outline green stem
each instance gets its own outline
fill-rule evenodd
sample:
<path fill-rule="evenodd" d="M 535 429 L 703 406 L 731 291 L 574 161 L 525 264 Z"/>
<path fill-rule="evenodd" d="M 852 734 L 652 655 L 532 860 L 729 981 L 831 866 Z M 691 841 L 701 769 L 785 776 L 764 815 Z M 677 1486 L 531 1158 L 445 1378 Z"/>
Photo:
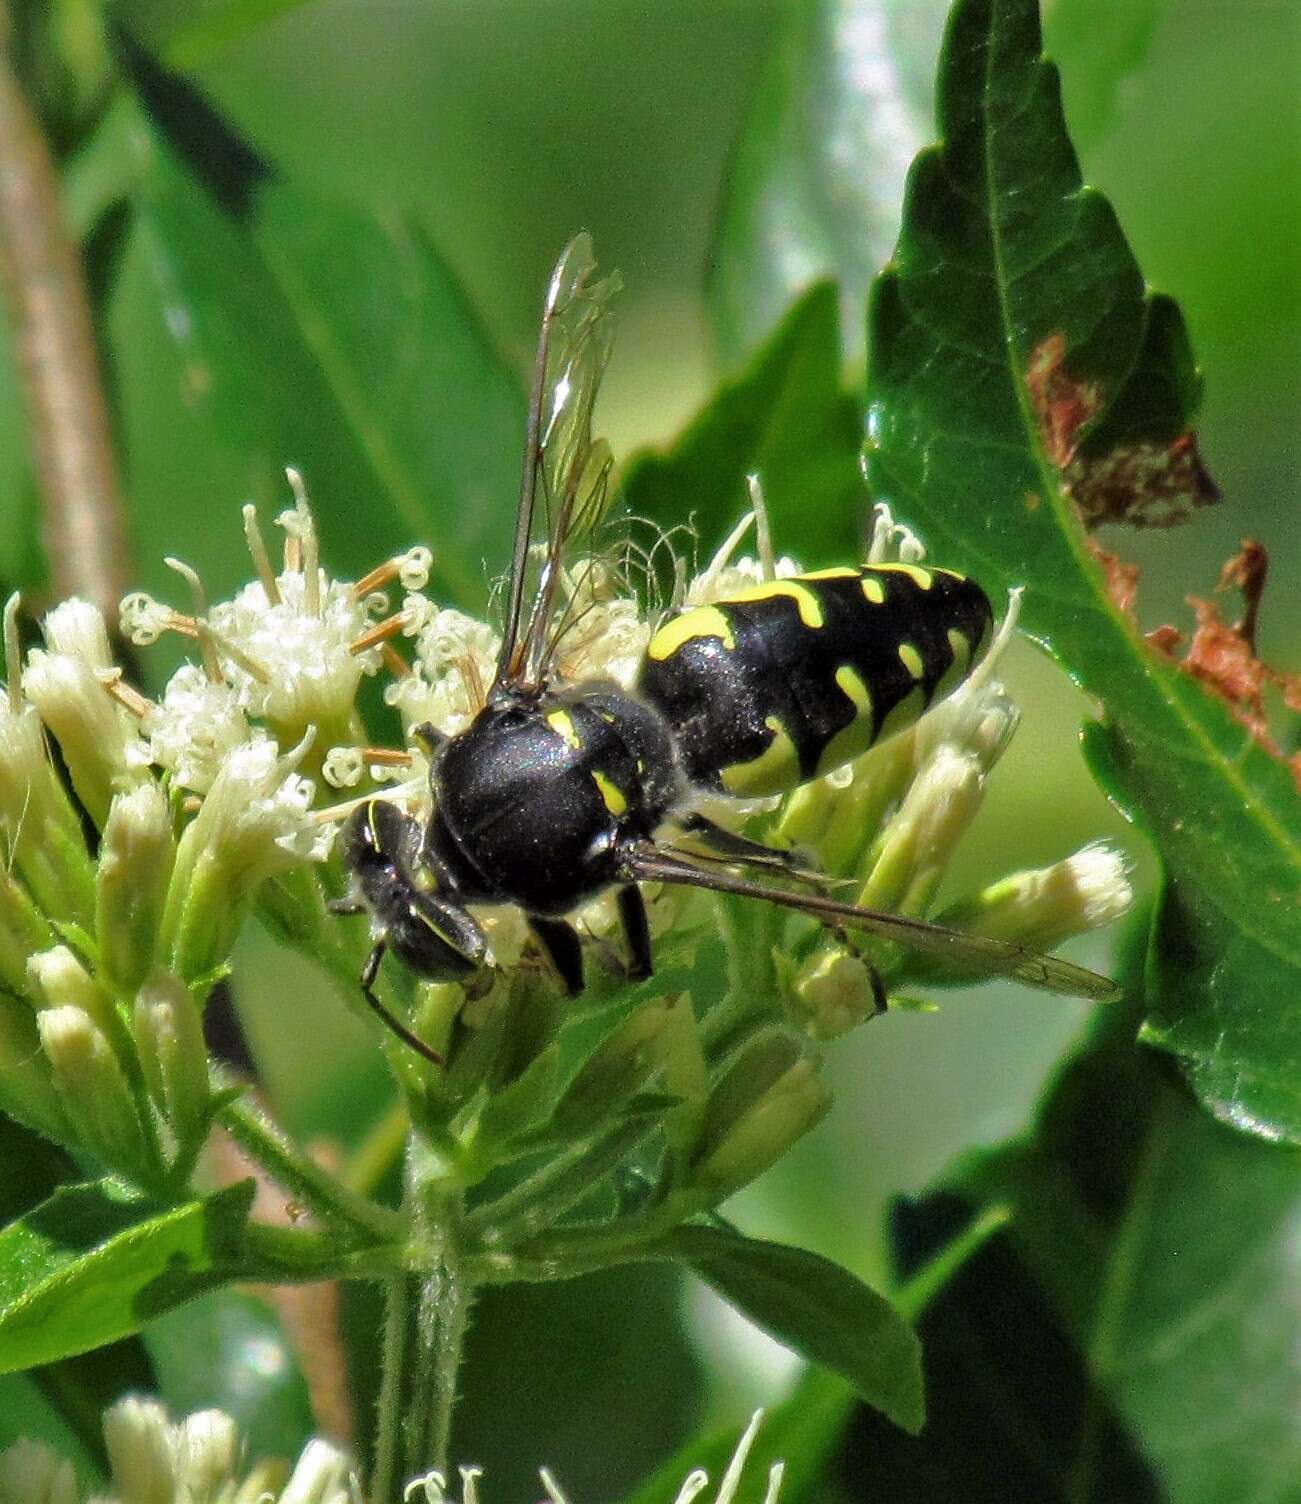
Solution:
<path fill-rule="evenodd" d="M 397 1496 L 398 1470 L 400 1465 L 401 1421 L 405 1396 L 406 1355 L 412 1318 L 412 1279 L 404 1276 L 389 1280 L 385 1286 L 385 1322 L 382 1352 L 374 1469 L 368 1496 L 378 1504 L 383 1504 Z"/>
<path fill-rule="evenodd" d="M 223 1108 L 218 1117 L 237 1144 L 260 1167 L 326 1225 L 368 1243 L 399 1239 L 405 1229 L 401 1216 L 350 1191 L 305 1155 L 263 1111 L 242 1097 Z M 216 1081 L 216 1090 L 228 1089 L 228 1082 Z"/>

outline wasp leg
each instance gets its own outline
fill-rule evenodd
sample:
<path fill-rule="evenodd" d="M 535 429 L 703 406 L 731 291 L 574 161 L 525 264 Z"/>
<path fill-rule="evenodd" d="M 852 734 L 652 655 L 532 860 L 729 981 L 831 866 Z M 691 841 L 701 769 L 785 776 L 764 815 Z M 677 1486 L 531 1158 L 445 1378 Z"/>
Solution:
<path fill-rule="evenodd" d="M 385 1026 L 407 1045 L 431 1063 L 441 1066 L 445 1065 L 445 1058 L 429 1046 L 395 1016 L 375 995 L 373 989 L 386 948 L 385 942 L 381 940 L 374 945 L 365 962 L 359 979 L 362 992 L 367 1002 Z"/>
<path fill-rule="evenodd" d="M 711 850 L 697 854 L 707 860 L 722 860 L 734 864 L 767 869 L 806 883 L 818 889 L 833 887 L 836 881 L 800 865 L 793 854 L 772 848 L 730 831 L 699 814 L 692 814 L 681 822 L 682 833 L 694 837 Z"/>
<path fill-rule="evenodd" d="M 529 914 L 528 919 L 529 927 L 544 953 L 559 976 L 565 993 L 571 998 L 580 995 L 584 986 L 583 963 L 581 944 L 577 933 L 568 922 Z"/>
<path fill-rule="evenodd" d="M 617 898 L 619 918 L 626 942 L 629 956 L 627 975 L 631 980 L 644 980 L 652 975 L 654 967 L 648 918 L 643 897 L 635 883 L 618 888 Z"/>
<path fill-rule="evenodd" d="M 355 916 L 366 912 L 366 907 L 361 901 L 354 899 L 341 898 L 328 901 L 325 907 L 330 914 L 338 916 Z"/>

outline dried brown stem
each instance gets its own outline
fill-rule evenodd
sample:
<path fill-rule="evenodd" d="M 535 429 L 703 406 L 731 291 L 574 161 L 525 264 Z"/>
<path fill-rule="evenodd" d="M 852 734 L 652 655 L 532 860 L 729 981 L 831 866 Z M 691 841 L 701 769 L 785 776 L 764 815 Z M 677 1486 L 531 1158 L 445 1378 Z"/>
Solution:
<path fill-rule="evenodd" d="M 80 594 L 102 607 L 112 622 L 126 582 L 128 566 L 124 514 L 81 259 L 62 219 L 57 173 L 47 141 L 13 64 L 9 5 L 0 0 L 0 263 L 28 417 L 43 514 L 43 536 L 55 595 Z"/>

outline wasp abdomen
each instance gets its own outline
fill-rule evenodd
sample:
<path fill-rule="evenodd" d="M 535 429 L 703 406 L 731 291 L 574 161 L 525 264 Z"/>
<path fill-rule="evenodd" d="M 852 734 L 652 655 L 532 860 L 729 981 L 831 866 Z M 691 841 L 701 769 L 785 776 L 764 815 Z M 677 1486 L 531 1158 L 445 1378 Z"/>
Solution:
<path fill-rule="evenodd" d="M 759 585 L 711 605 L 693 608 L 668 620 L 652 638 L 641 667 L 637 689 L 669 722 L 685 773 L 693 782 L 738 796 L 758 796 L 781 792 L 844 764 L 876 742 L 904 728 L 963 680 L 988 644 L 993 614 L 986 594 L 973 581 L 945 569 L 897 564 L 825 570 Z"/>

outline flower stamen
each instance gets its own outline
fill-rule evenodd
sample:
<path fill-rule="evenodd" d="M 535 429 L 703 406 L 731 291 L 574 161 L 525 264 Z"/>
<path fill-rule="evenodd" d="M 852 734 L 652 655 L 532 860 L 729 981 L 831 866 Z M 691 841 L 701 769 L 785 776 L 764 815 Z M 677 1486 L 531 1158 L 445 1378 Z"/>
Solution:
<path fill-rule="evenodd" d="M 353 656 L 358 656 L 376 645 L 402 633 L 410 621 L 408 612 L 404 610 L 393 614 L 371 627 L 348 644 L 348 651 Z"/>
<path fill-rule="evenodd" d="M 205 620 L 208 607 L 206 592 L 199 575 L 192 567 L 173 557 L 169 556 L 164 558 L 164 564 L 182 577 L 190 588 L 193 601 L 195 633 L 198 642 L 205 675 L 212 684 L 222 684 L 224 680 L 214 642 Z"/>
<path fill-rule="evenodd" d="M 295 498 L 294 512 L 283 514 L 280 520 L 290 533 L 285 546 L 287 551 L 289 538 L 297 538 L 300 543 L 300 568 L 304 578 L 304 603 L 307 613 L 313 616 L 320 616 L 319 544 L 302 474 L 294 467 L 290 466 L 285 469 L 286 478 Z"/>
<path fill-rule="evenodd" d="M 114 668 L 96 671 L 96 677 L 110 695 L 132 715 L 142 720 L 156 709 L 155 703 L 132 686 L 124 681 L 122 668 L 114 666 Z"/>
<path fill-rule="evenodd" d="M 269 603 L 273 606 L 281 603 L 276 579 L 258 522 L 256 506 L 251 502 L 242 507 L 242 514 L 245 538 L 258 580 L 262 585 Z"/>
<path fill-rule="evenodd" d="M 409 678 L 412 673 L 411 667 L 408 663 L 397 651 L 391 642 L 385 641 L 381 646 L 381 659 L 384 666 L 393 677 L 397 679 Z"/>
<path fill-rule="evenodd" d="M 3 614 L 3 632 L 8 702 L 11 713 L 15 715 L 20 713 L 22 706 L 21 683 L 21 644 L 18 631 L 17 617 L 21 602 L 21 595 L 15 591 L 6 602 Z"/>

